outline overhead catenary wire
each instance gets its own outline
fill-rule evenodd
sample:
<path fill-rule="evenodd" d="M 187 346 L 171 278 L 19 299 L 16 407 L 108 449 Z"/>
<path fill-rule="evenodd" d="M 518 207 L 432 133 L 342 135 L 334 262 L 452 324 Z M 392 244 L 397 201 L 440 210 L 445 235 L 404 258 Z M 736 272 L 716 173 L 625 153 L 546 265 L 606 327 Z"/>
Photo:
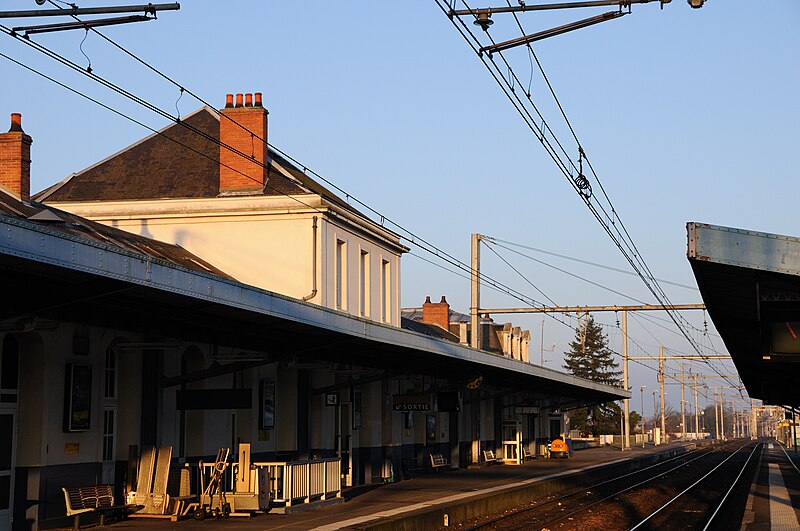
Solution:
<path fill-rule="evenodd" d="M 432 248 L 425 248 L 420 242 L 428 245 L 427 241 L 416 236 L 415 234 L 408 231 L 398 224 L 391 220 L 389 220 L 384 216 L 379 214 L 379 213 L 355 198 L 352 198 L 360 204 L 364 206 L 372 212 L 381 216 L 381 218 L 387 219 L 391 224 L 400 228 L 412 237 L 408 238 L 404 238 L 422 248 L 426 251 L 435 255 L 439 258 L 447 262 L 448 260 L 442 257 L 439 253 L 440 252 L 445 256 L 455 259 L 455 263 L 451 262 L 453 266 L 458 268 L 463 271 L 470 271 L 469 266 L 468 266 L 459 260 L 452 257 L 449 254 L 445 253 L 435 246 L 429 244 Z M 305 165 L 303 165 L 292 158 L 274 146 L 270 145 L 274 150 L 289 160 L 301 166 L 303 166 L 304 170 L 307 169 Z M 312 173 L 325 182 L 331 185 L 337 187 L 335 188 L 345 194 L 349 198 L 353 197 L 342 190 L 342 189 L 337 186 L 333 185 L 331 182 L 312 171 Z M 171 115 L 168 113 L 159 112 L 161 113 L 158 113 L 176 123 L 180 123 L 180 118 Z M 315 208 L 309 205 L 304 203 L 298 198 L 292 198 L 300 203 L 305 205 L 306 207 Z M 146 127 L 152 131 L 153 129 L 134 119 L 133 121 L 144 127 Z M 129 93 L 124 95 L 135 101 L 135 96 Z M 187 90 L 187 92 L 195 97 L 201 101 L 204 101 L 196 97 L 192 92 Z M 141 105 L 148 107 L 143 104 L 144 100 L 142 102 L 136 101 Z M 247 154 L 237 153 L 241 156 L 247 156 Z M 106 106 L 107 109 L 118 112 L 111 108 Z M 227 146 L 221 146 L 228 150 L 230 148 Z M 103 37 L 113 43 L 114 42 L 104 36 Z M 133 57 L 136 57 L 131 54 L 125 50 L 126 52 Z M 179 84 L 175 85 L 183 89 Z M 487 277 L 483 276 L 488 280 L 492 280 Z M 200 134 L 199 130 L 194 132 Z M 95 100 L 91 100 L 97 103 L 100 103 Z M 211 108 L 214 108 L 210 105 L 207 105 Z M 152 108 L 153 112 L 158 112 L 153 109 Z M 125 49 L 120 47 L 123 51 Z M 119 47 L 115 42 L 114 44 Z M 167 76 L 165 79 L 169 79 Z M 498 285 L 503 285 L 499 283 Z M 496 287 L 495 289 L 500 289 Z M 107 86 L 108 88 L 112 87 Z M 157 107 L 154 108 L 157 109 Z M 142 63 L 145 64 L 147 63 Z M 116 89 L 111 89 L 114 90 Z M 284 194 L 287 195 L 289 194 Z"/>
<path fill-rule="evenodd" d="M 507 77 L 494 60 L 494 54 L 489 54 L 487 61 L 479 40 L 461 18 L 450 13 L 441 0 L 434 0 L 479 58 L 515 109 L 545 148 L 547 153 L 578 194 L 627 261 L 659 303 L 666 307 L 666 312 L 698 355 L 703 356 L 701 349 L 685 328 L 686 320 L 670 307 L 672 303 L 658 282 L 633 241 L 627 228 L 622 221 L 600 182 L 596 172 L 586 156 L 582 145 L 575 135 L 580 161 L 586 159 L 590 171 L 603 192 L 609 207 L 608 211 L 591 193 L 585 193 L 573 177 L 575 165 L 568 156 L 563 161 L 549 141 L 545 142 L 548 130 L 555 139 L 554 142 L 566 153 L 552 129 L 545 126 L 546 122 L 530 96 L 527 97 L 529 104 L 543 121 L 541 127 L 534 121 L 527 107 L 514 89 L 515 84 L 521 84 L 502 51 L 496 52 L 505 64 L 505 71 L 510 72 Z M 477 13 L 463 0 L 464 7 L 477 18 Z M 494 40 L 486 29 L 485 34 L 494 45 Z"/>

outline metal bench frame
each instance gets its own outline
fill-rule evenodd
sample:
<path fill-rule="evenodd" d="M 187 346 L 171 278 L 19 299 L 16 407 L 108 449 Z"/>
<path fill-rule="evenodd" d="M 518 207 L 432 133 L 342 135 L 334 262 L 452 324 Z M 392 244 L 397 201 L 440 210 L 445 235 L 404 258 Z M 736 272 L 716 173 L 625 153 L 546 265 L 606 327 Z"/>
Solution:
<path fill-rule="evenodd" d="M 529 460 L 534 459 L 537 457 L 531 451 L 526 444 L 524 447 L 523 445 L 523 462 Z"/>
<path fill-rule="evenodd" d="M 484 461 L 487 467 L 493 464 L 502 463 L 504 459 L 496 457 L 493 450 L 483 450 Z"/>
<path fill-rule="evenodd" d="M 124 505 L 115 505 L 112 488 L 110 485 L 95 485 L 97 486 L 79 487 L 62 487 L 65 497 L 67 516 L 73 516 L 73 530 L 80 530 L 80 518 L 82 514 L 100 513 L 100 526 L 105 525 L 105 518 L 107 514 L 124 513 L 129 509 L 136 506 Z"/>
<path fill-rule="evenodd" d="M 430 455 L 431 465 L 434 470 L 442 469 L 446 470 L 450 468 L 451 466 L 443 456 L 441 453 L 432 453 Z"/>

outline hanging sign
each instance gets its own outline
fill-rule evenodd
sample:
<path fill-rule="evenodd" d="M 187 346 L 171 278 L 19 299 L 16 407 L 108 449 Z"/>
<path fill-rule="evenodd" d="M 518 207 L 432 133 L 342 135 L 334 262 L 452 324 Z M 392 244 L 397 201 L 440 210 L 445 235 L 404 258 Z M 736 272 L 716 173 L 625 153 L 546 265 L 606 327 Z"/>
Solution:
<path fill-rule="evenodd" d="M 426 394 L 408 395 L 397 395 L 393 395 L 393 411 L 403 411 L 407 412 L 412 411 L 431 411 L 430 395 Z"/>

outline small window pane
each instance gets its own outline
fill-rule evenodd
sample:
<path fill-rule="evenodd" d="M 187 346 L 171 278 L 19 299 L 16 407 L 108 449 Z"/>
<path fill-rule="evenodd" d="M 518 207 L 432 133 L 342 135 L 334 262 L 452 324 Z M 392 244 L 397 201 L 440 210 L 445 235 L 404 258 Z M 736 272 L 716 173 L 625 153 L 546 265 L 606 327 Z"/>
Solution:
<path fill-rule="evenodd" d="M 11 335 L 6 335 L 3 342 L 2 360 L 0 358 L 0 388 L 8 390 L 17 389 L 18 385 L 19 355 L 19 342 Z"/>

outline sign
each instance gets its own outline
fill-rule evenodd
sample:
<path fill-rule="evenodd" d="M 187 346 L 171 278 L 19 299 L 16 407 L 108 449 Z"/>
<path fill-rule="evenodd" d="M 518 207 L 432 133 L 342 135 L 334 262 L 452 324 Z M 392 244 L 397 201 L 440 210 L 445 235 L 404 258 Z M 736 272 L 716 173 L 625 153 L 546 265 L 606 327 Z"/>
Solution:
<path fill-rule="evenodd" d="M 461 409 L 460 404 L 459 393 L 455 391 L 450 391 L 448 392 L 438 392 L 436 398 L 438 412 L 459 412 Z"/>
<path fill-rule="evenodd" d="M 325 405 L 328 406 L 337 406 L 338 404 L 338 393 L 335 392 L 325 393 Z"/>
<path fill-rule="evenodd" d="M 396 411 L 410 412 L 417 411 L 431 411 L 430 395 L 426 394 L 419 394 L 417 395 L 393 395 L 393 410 Z"/>
<path fill-rule="evenodd" d="M 536 406 L 522 406 L 520 407 L 516 407 L 515 409 L 515 413 L 518 414 L 538 414 L 540 409 Z"/>
<path fill-rule="evenodd" d="M 80 454 L 79 453 L 80 444 L 76 442 L 65 442 L 64 447 L 64 453 L 70 455 Z"/>

